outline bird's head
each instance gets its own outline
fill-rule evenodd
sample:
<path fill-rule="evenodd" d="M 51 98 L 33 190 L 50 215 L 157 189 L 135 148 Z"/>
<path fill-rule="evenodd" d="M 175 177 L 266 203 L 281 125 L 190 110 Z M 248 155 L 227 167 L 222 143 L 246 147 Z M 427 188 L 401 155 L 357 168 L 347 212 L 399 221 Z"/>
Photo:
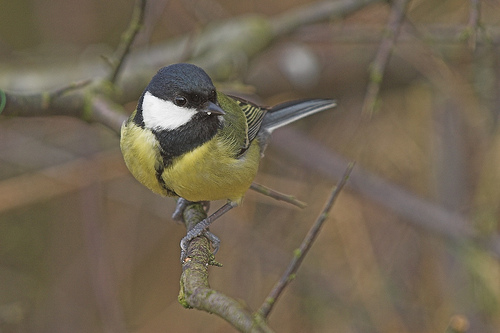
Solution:
<path fill-rule="evenodd" d="M 191 64 L 180 63 L 161 68 L 158 72 L 152 79 L 140 98 L 136 116 L 134 121 L 140 125 L 158 131 L 171 130 L 175 130 L 195 119 L 201 121 L 205 120 L 216 121 L 218 116 L 223 116 L 225 113 L 219 105 L 217 101 L 217 95 L 216 90 L 210 78 L 203 69 Z"/>

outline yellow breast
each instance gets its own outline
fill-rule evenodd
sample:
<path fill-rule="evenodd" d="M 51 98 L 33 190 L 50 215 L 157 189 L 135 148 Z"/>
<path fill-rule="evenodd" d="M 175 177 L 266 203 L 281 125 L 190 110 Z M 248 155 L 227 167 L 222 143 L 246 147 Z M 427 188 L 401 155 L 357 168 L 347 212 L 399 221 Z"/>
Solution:
<path fill-rule="evenodd" d="M 190 152 L 174 159 L 172 163 L 164 169 L 162 177 L 167 187 L 182 197 L 190 201 L 208 201 L 226 199 L 239 202 L 250 186 L 257 172 L 260 156 L 259 146 L 256 139 L 242 158 L 237 159 L 232 157 L 234 153 L 234 147 L 220 140 L 218 135 L 211 140 Z M 171 195 L 161 186 L 156 175 L 155 164 L 162 163 L 157 140 L 152 132 L 141 128 L 130 122 L 122 127 L 121 139 L 120 143 L 126 165 L 136 179 L 154 192 L 166 196 Z"/>
<path fill-rule="evenodd" d="M 260 158 L 260 153 L 257 141 L 254 141 L 244 156 L 238 159 L 233 158 L 234 153 L 229 146 L 218 140 L 216 135 L 214 139 L 174 160 L 171 166 L 164 171 L 163 176 L 165 183 L 179 195 L 184 198 L 191 201 L 208 201 L 226 199 L 239 202 L 250 186 L 256 175 Z"/>
<path fill-rule="evenodd" d="M 168 195 L 165 189 L 160 186 L 156 176 L 155 164 L 160 160 L 157 140 L 152 132 L 141 128 L 137 126 L 132 122 L 128 122 L 123 125 L 121 131 L 121 137 L 120 144 L 125 163 L 130 171 L 138 181 L 156 193 L 163 195 Z"/>

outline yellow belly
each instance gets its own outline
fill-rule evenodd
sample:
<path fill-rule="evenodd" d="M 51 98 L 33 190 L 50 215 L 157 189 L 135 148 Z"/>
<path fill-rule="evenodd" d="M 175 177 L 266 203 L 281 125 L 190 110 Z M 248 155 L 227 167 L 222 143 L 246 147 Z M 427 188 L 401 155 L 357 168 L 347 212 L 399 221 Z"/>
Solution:
<path fill-rule="evenodd" d="M 151 131 L 144 130 L 130 122 L 122 125 L 120 144 L 124 160 L 129 170 L 136 179 L 155 193 L 167 196 L 168 194 L 165 189 L 160 186 L 156 176 L 155 163 L 160 160 L 158 144 L 154 135 Z"/>
<path fill-rule="evenodd" d="M 185 199 L 192 201 L 207 201 L 228 199 L 239 203 L 251 184 L 256 175 L 260 158 L 260 152 L 258 142 L 254 141 L 244 156 L 239 159 L 231 158 L 233 148 L 229 145 L 219 141 L 216 137 L 207 143 L 182 156 L 175 159 L 171 165 L 164 170 L 162 177 L 167 187 Z M 121 146 L 126 165 L 137 180 L 156 193 L 167 196 L 170 194 L 160 185 L 156 176 L 155 163 L 162 161 L 159 155 L 158 144 L 153 134 L 130 123 L 122 127 Z"/>
<path fill-rule="evenodd" d="M 256 175 L 260 158 L 260 153 L 258 143 L 254 142 L 243 157 L 237 159 L 230 157 L 229 147 L 214 139 L 190 152 L 176 159 L 170 168 L 165 169 L 163 176 L 164 182 L 180 196 L 191 201 L 208 201 L 224 199 L 239 202 L 250 186 Z"/>

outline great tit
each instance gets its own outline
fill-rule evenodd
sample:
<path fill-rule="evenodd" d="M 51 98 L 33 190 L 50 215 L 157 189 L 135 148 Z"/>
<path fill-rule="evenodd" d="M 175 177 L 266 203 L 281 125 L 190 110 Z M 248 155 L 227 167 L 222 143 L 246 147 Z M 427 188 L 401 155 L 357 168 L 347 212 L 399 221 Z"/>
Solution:
<path fill-rule="evenodd" d="M 126 165 L 136 179 L 154 192 L 166 196 L 179 197 L 191 202 L 210 201 L 223 199 L 229 201 L 223 207 L 198 224 L 181 240 L 182 258 L 185 254 L 190 240 L 204 233 L 211 222 L 232 208 L 240 204 L 245 193 L 249 188 L 256 175 L 260 159 L 272 130 L 312 114 L 332 108 L 336 105 L 335 100 L 325 99 L 314 99 L 289 102 L 270 108 L 261 107 L 242 99 L 217 92 L 212 81 L 204 70 L 192 64 L 180 63 L 161 68 L 149 83 L 140 98 L 136 109 L 122 125 L 120 145 Z M 213 236 L 214 248 L 218 248 L 217 238 Z"/>

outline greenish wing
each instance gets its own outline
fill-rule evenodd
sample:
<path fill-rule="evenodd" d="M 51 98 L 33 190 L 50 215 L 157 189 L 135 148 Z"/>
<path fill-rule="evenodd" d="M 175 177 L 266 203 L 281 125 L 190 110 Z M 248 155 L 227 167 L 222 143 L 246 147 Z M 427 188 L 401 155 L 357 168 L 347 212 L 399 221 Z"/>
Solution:
<path fill-rule="evenodd" d="M 267 111 L 267 109 L 259 106 L 241 98 L 234 96 L 230 96 L 241 108 L 244 113 L 247 122 L 248 130 L 248 143 L 252 142 L 257 135 L 261 126 L 264 116 Z"/>

